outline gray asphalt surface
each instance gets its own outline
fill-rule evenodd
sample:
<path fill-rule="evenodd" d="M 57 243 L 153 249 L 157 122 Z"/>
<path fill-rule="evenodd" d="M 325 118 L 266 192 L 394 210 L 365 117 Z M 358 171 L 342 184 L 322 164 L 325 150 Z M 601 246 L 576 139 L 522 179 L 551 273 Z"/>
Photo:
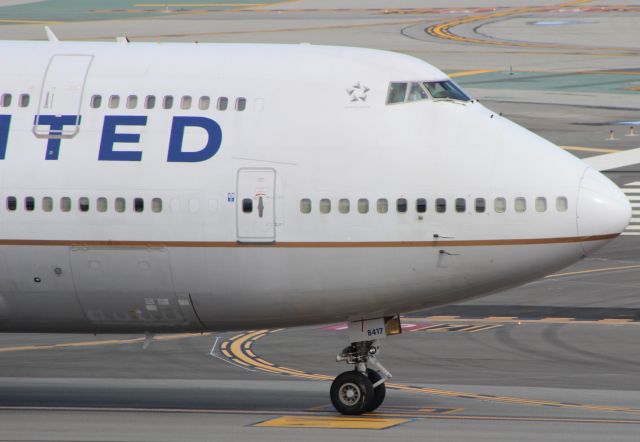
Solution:
<path fill-rule="evenodd" d="M 157 341 L 143 352 L 141 342 L 101 344 L 103 340 L 126 339 L 132 336 L 0 335 L 0 441 L 89 441 L 334 440 L 535 441 L 638 441 L 640 432 L 640 269 L 640 236 L 622 236 L 604 249 L 562 273 L 521 287 L 463 304 L 412 314 L 412 323 L 425 327 L 438 326 L 448 331 L 410 331 L 384 341 L 380 358 L 401 388 L 390 390 L 376 418 L 402 417 L 406 422 L 383 431 L 304 428 L 261 428 L 253 425 L 281 416 L 337 418 L 328 401 L 329 382 L 248 370 L 210 355 L 215 336 L 208 335 Z M 625 2 L 598 1 L 599 11 L 589 3 L 560 11 L 552 1 L 514 1 L 511 7 L 545 6 L 549 8 L 481 20 L 453 29 L 463 38 L 553 44 L 543 47 L 442 40 L 424 33 L 426 26 L 460 17 L 490 13 L 476 8 L 506 6 L 500 2 L 465 0 L 443 2 L 362 0 L 333 1 L 304 0 L 226 12 L 171 12 L 164 15 L 136 13 L 126 19 L 88 21 L 78 20 L 49 24 L 61 38 L 104 40 L 126 34 L 134 41 L 218 41 L 338 44 L 396 50 L 426 59 L 448 72 L 487 70 L 549 73 L 541 89 L 526 89 L 521 82 L 471 75 L 456 79 L 490 108 L 560 145 L 607 149 L 640 148 L 639 138 L 623 137 L 628 128 L 614 122 L 640 120 L 639 94 L 609 87 L 609 80 L 633 87 L 640 78 L 625 74 L 574 80 L 593 85 L 591 90 L 560 88 L 555 74 L 599 70 L 640 70 L 633 42 L 638 40 L 637 20 L 640 8 L 621 10 Z M 334 362 L 334 355 L 346 344 L 341 331 L 324 327 L 308 327 L 271 333 L 253 345 L 257 356 L 282 367 L 335 376 L 348 367 Z M 11 23 L 0 26 L 0 38 L 44 39 L 43 23 Z M 640 167 L 634 166 L 609 174 L 619 185 L 640 180 Z M 464 325 L 490 325 L 476 332 L 464 331 Z M 374 10 L 387 7 L 410 8 L 403 12 Z M 587 150 L 571 150 L 581 157 L 595 154 Z M 535 24 L 542 21 L 569 23 L 546 26 Z M 618 140 L 609 140 L 609 130 L 615 130 Z M 49 347 L 61 343 L 75 343 L 79 346 Z M 107 0 L 94 7 L 109 8 Z M 434 315 L 458 319 L 433 319 Z"/>

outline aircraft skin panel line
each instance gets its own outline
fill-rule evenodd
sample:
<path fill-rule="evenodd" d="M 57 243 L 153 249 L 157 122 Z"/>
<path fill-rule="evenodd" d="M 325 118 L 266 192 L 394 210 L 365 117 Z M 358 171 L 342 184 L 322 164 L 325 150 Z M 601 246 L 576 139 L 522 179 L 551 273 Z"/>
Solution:
<path fill-rule="evenodd" d="M 49 33 L 50 42 L 0 41 L 3 58 L 0 95 L 0 332 L 169 332 L 261 329 L 382 317 L 459 302 L 532 281 L 566 267 L 603 246 L 626 228 L 631 214 L 627 197 L 610 181 L 581 160 L 469 98 L 439 68 L 407 55 L 369 49 L 310 45 L 59 42 Z"/>

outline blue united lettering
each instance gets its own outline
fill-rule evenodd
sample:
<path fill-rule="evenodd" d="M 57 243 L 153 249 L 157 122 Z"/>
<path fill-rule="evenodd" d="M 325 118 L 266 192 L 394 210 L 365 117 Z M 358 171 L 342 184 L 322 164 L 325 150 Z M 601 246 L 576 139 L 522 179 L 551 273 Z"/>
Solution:
<path fill-rule="evenodd" d="M 75 115 L 40 115 L 36 117 L 36 124 L 39 126 L 49 126 L 49 137 L 47 141 L 45 160 L 58 160 L 61 142 L 64 132 L 64 126 L 78 126 L 80 122 L 80 117 Z"/>
<path fill-rule="evenodd" d="M 11 115 L 0 115 L 0 160 L 4 160 L 5 158 L 7 148 L 8 138 L 11 120 Z"/>
<path fill-rule="evenodd" d="M 114 151 L 114 143 L 132 143 L 137 144 L 140 140 L 140 134 L 126 133 L 117 133 L 118 126 L 145 126 L 147 122 L 147 116 L 105 116 L 104 121 L 98 159 L 100 161 L 142 161 L 142 151 Z"/>
<path fill-rule="evenodd" d="M 214 156 L 220 148 L 222 140 L 222 132 L 220 126 L 214 121 L 210 119 L 202 117 L 174 117 L 172 125 L 167 158 L 167 162 L 199 162 L 204 161 Z M 183 151 L 184 133 L 187 127 L 197 128 L 206 131 L 208 137 L 205 146 L 196 151 Z"/>
<path fill-rule="evenodd" d="M 167 147 L 167 162 L 176 163 L 185 163 L 202 162 L 210 159 L 217 154 L 221 146 L 222 140 L 222 130 L 219 124 L 210 118 L 195 116 L 173 116 Z M 103 118 L 102 130 L 98 146 L 98 161 L 113 161 L 136 162 L 142 161 L 144 153 L 140 144 L 144 135 L 143 129 L 147 124 L 147 116 L 139 115 L 108 115 Z M 81 117 L 76 115 L 37 115 L 33 121 L 39 126 L 48 126 L 47 135 L 39 135 L 39 138 L 46 138 L 45 160 L 59 161 L 62 141 L 66 139 L 72 140 L 75 136 L 71 136 L 67 128 L 72 125 L 77 127 L 76 137 L 81 131 Z M 0 115 L 0 160 L 4 160 L 9 146 L 9 136 L 11 125 L 11 115 Z M 206 136 L 206 142 L 202 145 L 191 145 L 185 135 L 189 131 L 202 131 Z"/>

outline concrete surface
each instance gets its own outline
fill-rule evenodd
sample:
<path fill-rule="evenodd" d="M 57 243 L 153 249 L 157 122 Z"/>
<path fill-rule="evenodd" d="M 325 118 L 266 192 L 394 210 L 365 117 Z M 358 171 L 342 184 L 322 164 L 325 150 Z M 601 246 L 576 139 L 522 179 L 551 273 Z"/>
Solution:
<path fill-rule="evenodd" d="M 640 381 L 638 344 L 640 337 L 640 237 L 623 236 L 598 253 L 562 273 L 513 290 L 432 312 L 418 312 L 408 321 L 426 328 L 385 340 L 380 360 L 393 372 L 396 385 L 375 417 L 393 416 L 407 419 L 404 424 L 380 431 L 300 428 L 259 428 L 252 425 L 279 416 L 327 417 L 339 419 L 328 403 L 329 382 L 245 368 L 211 356 L 214 335 L 179 337 L 155 342 L 144 352 L 139 341 L 118 342 L 131 336 L 0 335 L 0 441 L 89 441 L 334 440 L 541 441 L 637 441 L 640 433 Z M 425 59 L 450 73 L 465 73 L 455 79 L 490 108 L 581 156 L 640 147 L 638 138 L 623 136 L 630 129 L 619 122 L 640 120 L 640 91 L 634 91 L 640 80 L 638 6 L 629 1 L 574 2 L 566 7 L 549 0 L 503 2 L 476 0 L 437 1 L 399 0 L 306 0 L 274 3 L 226 1 L 225 6 L 177 0 L 168 7 L 147 5 L 154 2 L 112 1 L 73 2 L 60 0 L 20 5 L 23 1 L 0 1 L 0 39 L 44 39 L 45 22 L 63 39 L 107 40 L 125 34 L 133 41 L 304 42 L 371 47 L 404 52 Z M 322 326 L 269 333 L 252 347 L 255 355 L 284 369 L 334 376 L 348 367 L 333 362 L 344 343 L 342 332 Z M 432 25 L 446 24 L 458 18 L 467 22 L 449 29 L 457 38 L 451 41 L 425 31 Z M 638 165 L 609 174 L 620 186 L 640 180 Z M 460 325 L 491 325 L 476 332 L 455 331 Z M 609 140 L 609 130 L 616 130 L 616 140 Z M 432 319 L 436 315 L 457 319 Z"/>

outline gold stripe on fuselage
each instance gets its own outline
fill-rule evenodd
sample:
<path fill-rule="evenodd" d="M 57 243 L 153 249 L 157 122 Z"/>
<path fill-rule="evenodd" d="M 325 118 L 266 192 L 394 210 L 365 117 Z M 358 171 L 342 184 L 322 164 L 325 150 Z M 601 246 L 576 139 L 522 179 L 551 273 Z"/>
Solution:
<path fill-rule="evenodd" d="M 619 236 L 619 233 L 601 235 L 546 238 L 511 239 L 469 240 L 453 240 L 443 239 L 432 241 L 396 241 L 364 242 L 244 242 L 218 241 L 152 241 L 100 240 L 49 240 L 27 239 L 0 239 L 0 246 L 57 246 L 80 247 L 130 247 L 151 248 L 155 247 L 174 248 L 220 248 L 253 247 L 298 248 L 394 248 L 417 247 L 440 247 L 444 246 L 455 247 L 492 246 L 533 245 L 573 243 L 609 240 Z"/>

